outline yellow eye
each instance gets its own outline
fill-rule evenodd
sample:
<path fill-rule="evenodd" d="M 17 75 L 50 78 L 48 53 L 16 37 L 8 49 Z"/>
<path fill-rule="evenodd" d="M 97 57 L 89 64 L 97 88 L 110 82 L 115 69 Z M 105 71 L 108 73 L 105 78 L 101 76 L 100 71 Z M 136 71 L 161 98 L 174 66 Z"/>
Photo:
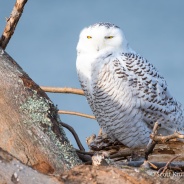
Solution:
<path fill-rule="evenodd" d="M 87 36 L 88 39 L 92 39 L 92 37 L 91 36 Z"/>
<path fill-rule="evenodd" d="M 115 36 L 105 36 L 105 39 L 111 39 Z"/>

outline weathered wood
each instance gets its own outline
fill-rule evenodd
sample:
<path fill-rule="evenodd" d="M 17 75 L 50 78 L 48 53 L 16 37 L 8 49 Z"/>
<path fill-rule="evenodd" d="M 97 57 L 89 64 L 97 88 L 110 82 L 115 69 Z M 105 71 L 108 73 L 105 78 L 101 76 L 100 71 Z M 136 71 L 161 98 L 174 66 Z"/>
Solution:
<path fill-rule="evenodd" d="M 81 166 L 74 167 L 73 169 L 62 174 L 60 178 L 65 184 L 92 184 L 96 183 L 105 184 L 171 184 L 175 183 L 179 184 L 184 182 L 184 178 L 179 176 L 173 177 L 174 174 L 167 177 L 163 177 L 156 174 L 156 171 L 153 171 L 148 169 L 136 168 L 125 166 L 120 167 L 123 169 L 119 169 L 111 166 L 96 166 L 98 167 L 88 165 L 88 166 L 81 165 Z"/>
<path fill-rule="evenodd" d="M 119 142 L 113 140 L 105 134 L 100 135 L 97 136 L 95 135 L 94 134 L 87 138 L 87 141 L 86 141 L 91 152 L 97 153 L 100 152 L 100 153 L 105 152 L 109 155 L 109 158 L 113 159 L 114 162 L 118 162 L 120 160 L 124 160 L 130 157 L 134 160 L 144 159 L 145 153 L 145 149 L 143 148 L 138 148 L 134 149 L 128 148 Z M 183 161 L 184 159 L 184 142 L 183 142 L 179 140 L 170 140 L 170 141 L 163 143 L 158 143 L 154 148 L 153 153 L 149 154 L 148 161 L 153 162 L 167 162 L 175 156 L 180 156 L 176 159 L 179 161 Z"/>
<path fill-rule="evenodd" d="M 52 176 L 50 176 L 37 172 L 28 166 L 24 164 L 23 164 L 18 160 L 6 152 L 1 149 L 0 150 L 0 183 L 3 184 L 46 184 L 64 184 L 56 178 Z"/>
<path fill-rule="evenodd" d="M 180 141 L 174 140 L 172 141 L 168 141 L 167 143 L 159 144 L 156 145 L 152 154 L 150 155 L 149 156 L 149 161 L 166 162 L 167 162 L 172 158 L 175 156 L 180 156 L 176 159 L 179 161 L 183 161 L 184 159 L 184 143 Z"/>
<path fill-rule="evenodd" d="M 122 169 L 110 166 L 96 166 L 98 167 L 82 165 L 75 167 L 68 171 L 61 173 L 60 177 L 55 177 L 47 175 L 42 174 L 23 164 L 18 160 L 11 155 L 1 149 L 0 150 L 0 183 L 3 184 L 65 184 L 92 184 L 96 183 L 107 184 L 120 184 L 124 183 L 129 184 L 144 184 L 163 183 L 161 184 L 183 183 L 184 181 L 182 175 L 175 176 L 177 173 L 172 174 L 168 175 L 162 178 L 162 174 L 158 175 L 157 176 L 156 171 L 148 169 L 138 168 L 129 167 L 127 163 L 122 163 L 121 167 Z M 165 163 L 160 163 L 157 167 L 161 167 L 165 165 Z"/>
<path fill-rule="evenodd" d="M 52 173 L 56 174 L 66 170 L 80 163 L 80 161 L 75 151 L 69 142 L 60 124 L 60 120 L 57 113 L 57 110 L 51 101 L 42 89 L 29 78 L 29 77 L 11 57 L 0 48 L 0 138 L 1 136 L 0 145 L 1 148 L 20 160 L 22 162 L 38 170 L 43 173 Z"/>
<path fill-rule="evenodd" d="M 0 47 L 4 49 L 4 51 L 6 47 L 14 32 L 18 22 L 22 14 L 23 10 L 23 9 L 27 1 L 28 0 L 16 0 L 16 2 L 11 13 L 10 17 L 6 20 L 7 22 L 4 30 L 2 35 L 0 39 Z"/>

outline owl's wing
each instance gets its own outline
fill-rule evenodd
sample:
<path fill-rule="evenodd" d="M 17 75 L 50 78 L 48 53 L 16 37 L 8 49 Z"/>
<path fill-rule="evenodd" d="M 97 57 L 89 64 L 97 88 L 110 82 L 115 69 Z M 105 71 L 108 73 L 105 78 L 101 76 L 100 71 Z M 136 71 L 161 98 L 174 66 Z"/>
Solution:
<path fill-rule="evenodd" d="M 166 123 L 174 121 L 177 122 L 181 116 L 182 113 L 180 105 L 170 94 L 165 80 L 159 73 L 153 65 L 149 63 L 146 59 L 138 55 L 131 53 L 125 53 L 120 56 L 110 59 L 106 58 L 104 63 L 99 70 L 99 74 L 93 77 L 98 76 L 97 83 L 94 84 L 95 98 L 95 103 L 99 105 L 100 94 L 103 94 L 105 100 L 100 103 L 115 109 L 113 110 L 117 112 L 116 116 L 118 116 L 118 109 L 120 114 L 124 113 L 127 114 L 126 109 L 130 109 L 132 115 L 136 113 L 141 115 L 143 120 L 147 123 L 151 125 L 157 121 L 159 121 L 162 123 Z M 109 111 L 104 110 L 104 117 Z M 114 103 L 117 105 L 110 104 L 110 101 Z M 95 107 L 100 110 L 100 107 Z M 103 109 L 107 109 L 104 106 Z"/>
<path fill-rule="evenodd" d="M 170 94 L 164 79 L 153 66 L 144 58 L 135 54 L 124 54 L 117 56 L 109 55 L 102 57 L 96 58 L 95 64 L 93 64 L 91 82 L 91 104 L 93 104 L 93 111 L 100 125 L 108 135 L 117 139 L 129 147 L 139 147 L 148 143 L 150 134 L 154 123 L 157 121 L 161 124 L 163 129 L 170 133 L 177 129 L 181 130 L 184 126 L 183 116 L 183 112 L 180 105 Z"/>
<path fill-rule="evenodd" d="M 124 79 L 129 87 L 132 93 L 133 97 L 139 105 L 144 117 L 143 118 L 146 122 L 151 124 L 157 121 L 166 123 L 170 121 L 176 121 L 176 118 L 180 118 L 181 112 L 180 114 L 177 112 L 180 108 L 178 103 L 171 95 L 168 89 L 167 83 L 163 77 L 159 73 L 153 65 L 149 63 L 146 59 L 138 55 L 129 53 L 130 54 L 123 54 L 119 59 L 113 61 L 115 71 L 118 78 L 122 78 L 122 84 Z M 122 75 L 126 75 L 126 79 L 123 78 Z"/>

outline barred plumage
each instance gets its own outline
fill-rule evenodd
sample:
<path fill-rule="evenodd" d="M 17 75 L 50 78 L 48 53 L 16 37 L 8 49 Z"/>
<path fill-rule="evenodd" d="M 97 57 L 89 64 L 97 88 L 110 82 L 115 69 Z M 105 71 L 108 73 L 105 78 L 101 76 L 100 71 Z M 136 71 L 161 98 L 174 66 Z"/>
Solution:
<path fill-rule="evenodd" d="M 77 48 L 78 53 L 77 62 L 77 71 L 82 88 L 84 91 L 90 106 L 99 124 L 103 129 L 112 139 L 116 139 L 129 147 L 140 147 L 144 146 L 148 143 L 150 134 L 154 123 L 158 121 L 161 125 L 160 133 L 168 135 L 176 130 L 183 132 L 184 122 L 183 110 L 180 103 L 173 98 L 169 92 L 166 82 L 153 65 L 149 63 L 146 59 L 135 53 L 129 46 L 120 28 L 112 24 L 100 23 L 86 28 L 81 32 L 79 42 Z M 88 41 L 87 36 L 90 36 L 92 39 Z M 113 38 L 107 40 L 106 38 Z"/>

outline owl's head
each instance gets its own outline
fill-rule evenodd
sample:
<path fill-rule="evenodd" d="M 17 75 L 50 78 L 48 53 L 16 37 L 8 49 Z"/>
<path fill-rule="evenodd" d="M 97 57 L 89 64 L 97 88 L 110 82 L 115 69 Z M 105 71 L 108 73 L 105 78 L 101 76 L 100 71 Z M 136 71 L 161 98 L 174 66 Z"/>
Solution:
<path fill-rule="evenodd" d="M 95 24 L 83 29 L 80 34 L 79 41 L 77 47 L 77 52 L 80 53 L 93 53 L 93 54 L 105 51 L 116 51 L 127 52 L 129 49 L 128 42 L 127 42 L 123 33 L 119 27 L 113 24 L 107 23 L 99 23 Z"/>

